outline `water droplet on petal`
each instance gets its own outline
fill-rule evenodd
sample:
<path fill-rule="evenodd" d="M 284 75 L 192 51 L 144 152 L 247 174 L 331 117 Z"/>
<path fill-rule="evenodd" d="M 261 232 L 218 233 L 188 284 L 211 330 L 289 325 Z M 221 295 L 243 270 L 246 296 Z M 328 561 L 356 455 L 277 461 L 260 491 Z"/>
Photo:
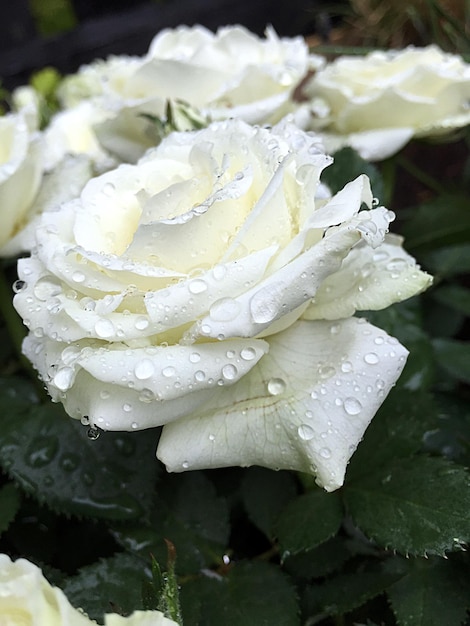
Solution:
<path fill-rule="evenodd" d="M 352 397 L 349 397 L 344 400 L 343 406 L 345 411 L 348 415 L 356 415 L 360 413 L 362 409 L 362 405 L 357 399 Z"/>
<path fill-rule="evenodd" d="M 267 386 L 268 392 L 272 395 L 278 395 L 284 392 L 286 388 L 286 384 L 284 380 L 280 378 L 273 378 L 268 381 Z"/>
<path fill-rule="evenodd" d="M 114 324 L 108 319 L 103 318 L 98 320 L 95 324 L 95 332 L 98 337 L 104 339 L 112 337 L 114 334 L 115 329 L 114 328 Z"/>
<path fill-rule="evenodd" d="M 53 379 L 53 383 L 59 390 L 63 391 L 67 391 L 71 386 L 74 379 L 74 372 L 73 368 L 69 367 L 63 367 L 56 373 Z"/>
<path fill-rule="evenodd" d="M 347 361 L 346 361 L 342 363 L 341 368 L 342 372 L 344 373 L 348 373 L 352 371 L 353 371 L 353 366 L 351 362 Z"/>
<path fill-rule="evenodd" d="M 182 467 L 183 469 L 187 469 L 189 468 L 189 464 L 188 461 L 183 461 L 182 463 Z"/>
<path fill-rule="evenodd" d="M 55 279 L 51 278 L 40 278 L 34 286 L 33 291 L 36 298 L 41 301 L 46 301 L 50 298 L 54 297 L 60 294 L 62 290 L 60 284 Z"/>
<path fill-rule="evenodd" d="M 87 426 L 89 425 L 90 421 L 88 416 L 82 416 L 80 420 L 82 425 Z"/>
<path fill-rule="evenodd" d="M 72 280 L 77 283 L 81 283 L 85 281 L 86 277 L 84 273 L 79 271 L 75 271 L 72 275 Z"/>
<path fill-rule="evenodd" d="M 238 316 L 241 307 L 239 302 L 231 298 L 227 297 L 217 300 L 210 308 L 209 314 L 212 320 L 219 322 L 225 322 L 234 320 Z"/>
<path fill-rule="evenodd" d="M 176 371 L 175 367 L 171 366 L 166 366 L 168 367 L 163 368 L 162 373 L 163 376 L 168 378 L 176 375 Z"/>
<path fill-rule="evenodd" d="M 201 357 L 199 353 L 195 352 L 190 354 L 189 359 L 191 363 L 196 363 L 200 361 L 201 359 Z"/>
<path fill-rule="evenodd" d="M 90 427 L 87 431 L 87 436 L 90 440 L 94 440 L 98 439 L 100 435 L 100 430 L 95 427 Z"/>
<path fill-rule="evenodd" d="M 134 369 L 134 373 L 136 377 L 140 380 L 144 380 L 150 378 L 154 374 L 155 368 L 152 360 L 144 358 L 135 365 Z"/>
<path fill-rule="evenodd" d="M 191 294 L 199 294 L 205 292 L 207 289 L 207 282 L 201 279 L 194 279 L 189 283 L 188 288 Z"/>
<path fill-rule="evenodd" d="M 25 281 L 17 279 L 14 283 L 13 282 L 12 288 L 15 293 L 18 293 L 25 289 L 27 287 L 27 283 Z"/>
<path fill-rule="evenodd" d="M 233 380 L 237 377 L 238 371 L 235 365 L 231 364 L 226 364 L 222 369 L 222 376 L 227 380 Z"/>
<path fill-rule="evenodd" d="M 364 361 L 368 364 L 373 365 L 379 363 L 379 358 L 377 354 L 375 353 L 369 353 L 364 356 Z"/>
<path fill-rule="evenodd" d="M 319 368 L 319 372 L 320 378 L 325 379 L 332 377 L 336 372 L 335 368 L 331 366 L 323 366 Z"/>
<path fill-rule="evenodd" d="M 301 440 L 308 441 L 310 440 L 314 437 L 315 433 L 313 429 L 313 428 L 306 424 L 301 424 L 298 428 L 298 434 Z"/>
<path fill-rule="evenodd" d="M 134 325 L 137 330 L 144 330 L 149 327 L 149 322 L 147 318 L 140 316 L 135 321 Z"/>
<path fill-rule="evenodd" d="M 250 347 L 245 347 L 240 351 L 240 355 L 243 360 L 249 361 L 253 360 L 256 356 L 256 351 L 254 348 Z"/>
<path fill-rule="evenodd" d="M 330 449 L 326 447 L 322 448 L 321 448 L 319 452 L 320 456 L 324 459 L 330 459 L 332 455 L 332 453 Z"/>
<path fill-rule="evenodd" d="M 201 382 L 205 380 L 206 376 L 205 372 L 201 370 L 197 370 L 194 375 L 195 379 L 199 382 Z"/>

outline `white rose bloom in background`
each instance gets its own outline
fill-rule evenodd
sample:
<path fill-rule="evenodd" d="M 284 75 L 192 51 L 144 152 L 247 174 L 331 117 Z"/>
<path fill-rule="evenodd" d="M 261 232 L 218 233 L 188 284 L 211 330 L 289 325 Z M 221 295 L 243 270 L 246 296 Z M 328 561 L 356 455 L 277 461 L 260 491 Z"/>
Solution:
<path fill-rule="evenodd" d="M 37 95 L 32 88 L 25 87 L 14 91 L 13 98 L 18 111 L 0 117 L 0 257 L 10 257 L 31 249 L 38 217 L 42 213 L 77 195 L 85 183 L 92 175 L 92 164 L 88 157 L 72 158 L 66 149 L 60 152 L 55 137 L 51 144 L 43 133 L 38 130 L 39 116 L 38 110 L 39 102 Z M 56 156 L 50 160 L 51 146 Z"/>
<path fill-rule="evenodd" d="M 173 133 L 135 165 L 124 165 L 88 182 L 79 198 L 43 215 L 33 256 L 19 260 L 19 278 L 26 283 L 13 302 L 30 330 L 23 349 L 44 380 L 53 399 L 62 402 L 70 416 L 106 430 L 135 430 L 165 424 L 157 453 L 170 471 L 249 464 L 313 472 L 328 491 L 342 485 L 346 464 L 373 416 L 402 370 L 407 351 L 395 340 L 363 320 L 350 317 L 358 309 L 380 309 L 425 289 L 431 282 L 394 238 L 384 240 L 392 214 L 383 207 L 360 210 L 373 202 L 368 179 L 361 175 L 333 197 L 316 200 L 320 173 L 333 160 L 320 149 L 317 139 L 284 122 L 270 130 L 233 120 L 213 123 L 206 129 L 191 133 Z"/>
<path fill-rule="evenodd" d="M 95 620 L 90 620 L 84 613 L 72 607 L 62 590 L 56 587 L 51 586 L 37 566 L 25 559 L 11 560 L 7 554 L 0 554 L 0 625 L 6 626 L 91 626 L 96 624 Z M 105 626 L 179 626 L 176 622 L 167 618 L 159 611 L 136 611 L 128 617 L 122 617 L 116 614 L 105 614 Z"/>
<path fill-rule="evenodd" d="M 29 111 L 8 114 L 0 117 L 0 255 L 3 255 L 3 248 L 21 227 L 27 216 L 40 185 L 43 170 L 41 159 L 41 147 L 40 138 L 35 129 L 30 127 L 31 117 Z"/>
<path fill-rule="evenodd" d="M 322 131 L 327 150 L 333 152 L 346 145 L 353 147 L 367 160 L 382 160 L 396 153 L 413 137 L 425 137 L 439 135 L 467 125 L 470 121 L 470 66 L 459 56 L 446 53 L 433 45 L 425 48 L 409 47 L 401 51 L 373 52 L 363 57 L 340 57 L 315 74 L 304 88 L 304 95 L 310 99 L 310 127 Z M 306 113 L 304 105 L 298 113 Z"/>
<path fill-rule="evenodd" d="M 95 129 L 101 144 L 126 162 L 135 162 L 147 148 L 157 143 L 151 124 L 142 114 L 149 114 L 159 117 L 164 116 L 167 99 L 182 100 L 212 119 L 237 117 L 251 123 L 274 123 L 288 112 L 291 95 L 309 69 L 318 67 L 324 62 L 321 57 L 309 54 L 303 38 L 279 38 L 271 28 L 267 29 L 265 38 L 260 38 L 240 26 L 220 28 L 216 34 L 201 26 L 183 27 L 163 30 L 153 39 L 146 57 L 112 57 L 107 61 L 99 61 L 84 67 L 73 77 L 67 78 L 59 92 L 63 104 L 76 105 L 81 96 L 90 97 L 94 106 L 105 112 L 108 121 L 96 124 Z"/>
<path fill-rule="evenodd" d="M 50 585 L 36 565 L 24 559 L 18 559 L 13 563 L 6 554 L 0 554 L 0 624 L 7 626 L 90 626 L 94 623 L 86 615 L 72 607 L 62 590 Z"/>

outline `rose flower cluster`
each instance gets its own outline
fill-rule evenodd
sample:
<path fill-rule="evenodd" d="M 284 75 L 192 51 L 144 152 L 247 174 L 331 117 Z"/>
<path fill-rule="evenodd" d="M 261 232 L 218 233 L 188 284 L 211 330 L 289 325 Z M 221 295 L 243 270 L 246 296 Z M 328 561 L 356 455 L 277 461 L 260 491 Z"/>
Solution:
<path fill-rule="evenodd" d="M 425 290 L 431 281 L 388 228 L 395 215 L 373 197 L 368 178 L 362 174 L 333 195 L 321 180 L 322 171 L 334 162 L 331 155 L 341 145 L 351 145 L 371 159 L 386 158 L 414 136 L 441 133 L 469 123 L 470 75 L 467 64 L 432 47 L 329 63 L 308 51 L 302 39 L 279 39 L 271 29 L 262 40 L 240 27 L 223 28 L 216 34 L 197 27 L 164 31 L 154 39 L 145 57 L 115 57 L 88 65 L 63 81 L 57 93 L 63 107 L 41 131 L 37 124 L 37 95 L 27 90 L 16 94 L 17 111 L 5 116 L 1 130 L 12 146 L 1 167 L 0 192 L 5 220 L 3 255 L 27 252 L 19 261 L 14 305 L 30 331 L 22 347 L 55 402 L 61 402 L 70 416 L 87 424 L 94 431 L 130 431 L 163 426 L 156 454 L 170 472 L 251 464 L 310 473 L 328 492 L 341 487 L 348 462 L 364 432 L 406 364 L 407 349 L 356 312 L 382 309 Z M 12 196 L 11 184 L 19 185 L 23 195 Z"/>

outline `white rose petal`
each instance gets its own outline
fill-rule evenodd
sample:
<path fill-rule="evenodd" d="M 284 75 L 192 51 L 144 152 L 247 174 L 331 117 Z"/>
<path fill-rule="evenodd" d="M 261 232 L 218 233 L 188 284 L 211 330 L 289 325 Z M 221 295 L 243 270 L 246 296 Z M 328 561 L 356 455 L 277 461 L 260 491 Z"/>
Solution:
<path fill-rule="evenodd" d="M 169 471 L 254 464 L 279 469 L 290 469 L 316 474 L 318 482 L 330 492 L 342 485 L 347 464 L 369 423 L 400 374 L 405 363 L 407 352 L 397 341 L 361 319 L 352 318 L 336 322 L 297 322 L 288 329 L 269 338 L 269 352 L 239 383 L 222 394 L 214 396 L 209 403 L 189 416 L 165 426 L 158 447 L 157 455 L 166 465 Z"/>
<path fill-rule="evenodd" d="M 88 417 L 90 423 L 105 430 L 132 430 L 185 422 L 192 413 L 212 419 L 214 407 L 224 407 L 257 382 L 261 372 L 271 372 L 268 378 L 294 381 L 296 399 L 309 391 L 319 359 L 333 360 L 336 369 L 349 349 L 338 355 L 339 344 L 326 323 L 298 322 L 302 315 L 325 319 L 352 315 L 357 308 L 385 306 L 422 290 L 430 280 L 400 247 L 401 240 L 384 240 L 393 214 L 383 207 L 371 208 L 372 196 L 368 179 L 361 175 L 333 197 L 320 185 L 320 172 L 331 162 L 315 138 L 285 122 L 271 129 L 252 127 L 238 119 L 213 123 L 207 128 L 193 133 L 173 133 L 135 165 L 123 165 L 88 182 L 78 197 L 41 215 L 34 252 L 18 262 L 18 275 L 23 284 L 13 302 L 30 330 L 23 347 L 55 401 L 61 401 L 72 418 Z M 344 450 L 356 444 L 381 401 L 377 393 L 366 406 L 358 429 L 344 428 L 344 442 L 337 448 L 343 465 L 347 462 Z M 344 336 L 354 347 L 351 358 L 362 350 L 364 328 L 352 321 L 344 324 Z M 398 366 L 389 365 L 383 352 L 376 373 L 391 386 L 398 375 Z M 376 253 L 383 260 L 363 279 L 361 296 L 356 295 L 354 279 L 372 263 Z M 303 374 L 290 373 L 303 344 L 311 347 L 312 361 L 298 362 Z M 263 463 L 278 467 L 276 440 Z M 245 451 L 238 460 L 236 448 L 227 463 L 248 463 Z M 292 356 L 282 341 L 292 333 Z M 291 466 L 309 467 L 294 454 Z M 337 483 L 328 481 L 320 471 L 320 480 L 330 488 Z M 201 448 L 201 464 L 208 458 Z M 334 473 L 339 477 L 339 460 Z"/>
<path fill-rule="evenodd" d="M 392 155 L 404 146 L 412 136 L 418 137 L 438 135 L 466 125 L 470 122 L 470 65 L 459 56 L 446 53 L 434 45 L 424 48 L 409 47 L 401 51 L 373 52 L 362 58 L 344 56 L 329 64 L 314 75 L 305 87 L 305 92 L 311 101 L 311 121 L 306 121 L 306 106 L 301 107 L 303 124 L 324 132 L 323 138 L 327 149 L 333 152 L 345 145 L 353 146 L 366 160 L 381 160 Z M 318 115 L 319 103 L 322 103 L 322 114 Z"/>

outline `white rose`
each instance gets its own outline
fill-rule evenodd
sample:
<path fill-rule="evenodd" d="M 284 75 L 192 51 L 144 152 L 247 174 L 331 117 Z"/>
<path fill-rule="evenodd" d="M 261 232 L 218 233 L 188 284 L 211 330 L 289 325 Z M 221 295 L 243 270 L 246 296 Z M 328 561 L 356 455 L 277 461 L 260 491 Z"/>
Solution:
<path fill-rule="evenodd" d="M 21 112 L 0 116 L 0 251 L 1 255 L 5 245 L 16 233 L 22 226 L 31 207 L 39 187 L 42 175 L 41 148 L 40 139 L 36 131 L 30 129 L 28 114 Z"/>
<path fill-rule="evenodd" d="M 362 175 L 329 200 L 315 201 L 321 172 L 332 160 L 318 148 L 318 140 L 285 123 L 268 131 L 233 119 L 194 133 L 173 133 L 135 165 L 124 165 L 88 182 L 80 197 L 43 216 L 33 256 L 19 261 L 19 277 L 26 283 L 13 302 L 31 331 L 23 348 L 45 382 L 54 401 L 61 401 L 72 418 L 87 416 L 91 425 L 107 430 L 133 430 L 165 425 L 157 454 L 172 472 L 191 468 L 254 464 L 312 472 L 328 490 L 342 484 L 346 464 L 364 431 L 403 367 L 406 350 L 377 328 L 354 318 L 332 323 L 327 320 L 350 316 L 357 309 L 379 309 L 424 289 L 430 281 L 395 240 L 383 242 L 392 215 L 384 207 L 361 211 L 362 202 L 371 207 L 372 199 L 368 179 Z M 335 310 L 330 289 L 338 283 L 342 301 Z"/>
<path fill-rule="evenodd" d="M 147 148 L 156 144 L 150 123 L 142 113 L 163 117 L 167 100 L 182 100 L 199 109 L 211 119 L 237 117 L 251 123 L 274 123 L 289 111 L 288 102 L 294 90 L 309 68 L 319 66 L 324 62 L 321 57 L 309 54 L 303 38 L 280 39 L 270 27 L 266 32 L 266 38 L 262 39 L 240 26 L 220 28 L 216 34 L 201 26 L 188 27 L 183 26 L 173 30 L 167 29 L 158 34 L 151 43 L 148 54 L 142 58 L 130 57 L 114 57 L 82 68 L 75 79 L 69 79 L 61 90 L 63 102 L 77 102 L 77 93 L 101 94 L 93 99 L 95 105 L 105 111 L 108 119 L 95 127 L 103 147 L 111 150 L 124 161 L 135 162 Z"/>
<path fill-rule="evenodd" d="M 33 626 L 90 626 L 95 623 L 78 610 L 73 608 L 62 591 L 56 587 L 51 586 L 37 566 L 24 559 L 18 559 L 13 563 L 6 554 L 0 554 L 0 625 L 5 626 L 23 626 L 27 624 Z"/>
<path fill-rule="evenodd" d="M 7 554 L 0 554 L 0 625 L 5 626 L 87 626 L 97 625 L 95 621 L 90 619 L 82 612 L 72 607 L 62 590 L 56 587 L 51 586 L 37 566 L 25 559 L 21 558 L 13 562 Z M 176 622 L 167 618 L 159 611 L 136 611 L 127 617 L 122 617 L 116 614 L 108 614 L 104 616 L 106 626 L 179 626 Z"/>
<path fill-rule="evenodd" d="M 327 150 L 334 151 L 345 145 L 353 146 L 366 160 L 383 160 L 398 151 L 413 137 L 430 136 L 448 132 L 466 125 L 470 122 L 470 66 L 459 56 L 445 53 L 434 45 L 422 49 L 410 47 L 400 51 L 374 52 L 362 57 L 340 57 L 315 74 L 305 88 L 305 93 L 311 100 L 310 108 L 313 114 L 310 126 L 323 132 Z"/>

